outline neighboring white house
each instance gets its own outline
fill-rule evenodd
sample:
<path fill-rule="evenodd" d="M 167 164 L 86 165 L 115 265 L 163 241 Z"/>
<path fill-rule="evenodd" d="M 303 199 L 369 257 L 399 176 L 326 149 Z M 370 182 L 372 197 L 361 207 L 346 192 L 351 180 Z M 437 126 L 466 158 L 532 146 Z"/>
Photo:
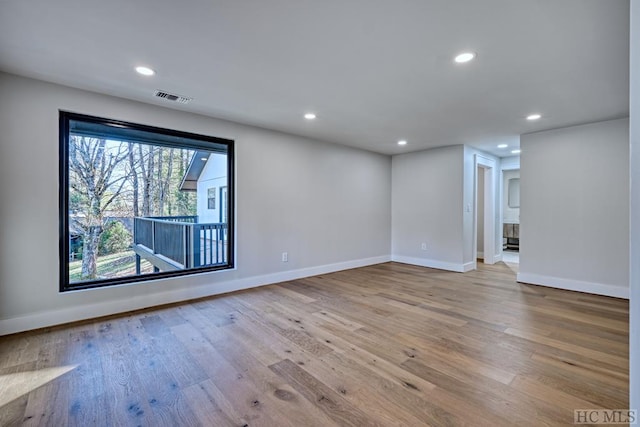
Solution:
<path fill-rule="evenodd" d="M 212 153 L 204 151 L 196 151 L 183 180 L 180 189 L 188 191 L 197 191 L 197 214 L 199 223 L 227 223 L 227 154 Z"/>

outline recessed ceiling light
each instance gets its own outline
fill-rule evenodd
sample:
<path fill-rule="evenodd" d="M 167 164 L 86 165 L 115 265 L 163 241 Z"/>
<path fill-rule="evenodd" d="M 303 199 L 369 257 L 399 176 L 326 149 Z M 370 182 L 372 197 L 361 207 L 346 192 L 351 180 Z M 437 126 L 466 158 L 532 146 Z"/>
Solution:
<path fill-rule="evenodd" d="M 405 140 L 399 140 L 397 143 L 397 144 L 402 146 L 407 144 L 407 141 Z"/>
<path fill-rule="evenodd" d="M 526 117 L 527 120 L 532 121 L 537 120 L 541 118 L 541 114 L 535 113 L 536 114 L 532 114 Z"/>
<path fill-rule="evenodd" d="M 455 57 L 454 60 L 457 63 L 464 63 L 468 62 L 472 60 L 476 57 L 476 54 L 472 52 L 463 52 Z"/>
<path fill-rule="evenodd" d="M 508 146 L 508 144 L 500 144 L 496 147 L 499 148 L 507 148 Z"/>
<path fill-rule="evenodd" d="M 136 72 L 137 72 L 142 75 L 147 76 L 151 76 L 155 74 L 155 72 L 153 69 L 143 66 L 139 66 L 135 68 Z"/>
<path fill-rule="evenodd" d="M 312 113 L 306 113 L 304 116 L 304 118 L 308 120 L 312 120 L 316 118 L 316 114 Z"/>
<path fill-rule="evenodd" d="M 516 150 L 512 150 L 511 153 L 514 154 L 520 154 L 521 152 L 521 150 L 519 149 L 514 149 Z"/>
<path fill-rule="evenodd" d="M 201 159 L 202 161 L 206 161 L 209 159 L 206 157 L 202 157 Z"/>

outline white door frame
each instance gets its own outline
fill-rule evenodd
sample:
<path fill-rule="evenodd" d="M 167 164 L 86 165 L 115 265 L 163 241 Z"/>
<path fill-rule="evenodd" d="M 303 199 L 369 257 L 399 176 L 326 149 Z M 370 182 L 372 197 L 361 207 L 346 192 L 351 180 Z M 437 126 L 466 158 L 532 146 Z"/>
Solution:
<path fill-rule="evenodd" d="M 484 240 L 483 246 L 484 258 L 484 264 L 493 264 L 500 259 L 499 254 L 496 250 L 495 238 L 496 234 L 495 226 L 496 220 L 495 212 L 496 198 L 495 190 L 496 176 L 496 161 L 493 159 L 476 154 L 474 161 L 474 207 L 473 230 L 473 255 L 474 262 L 477 258 L 478 212 L 478 167 L 484 171 Z"/>

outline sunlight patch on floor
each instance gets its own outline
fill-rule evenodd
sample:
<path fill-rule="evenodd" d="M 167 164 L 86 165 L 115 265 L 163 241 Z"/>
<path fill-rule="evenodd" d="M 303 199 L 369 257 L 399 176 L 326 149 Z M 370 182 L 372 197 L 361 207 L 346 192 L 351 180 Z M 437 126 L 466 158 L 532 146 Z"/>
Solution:
<path fill-rule="evenodd" d="M 55 379 L 76 368 L 77 365 L 66 366 L 46 368 L 34 371 L 27 371 L 0 375 L 0 390 L 3 390 L 0 394 L 0 407 L 1 407 L 47 383 Z"/>

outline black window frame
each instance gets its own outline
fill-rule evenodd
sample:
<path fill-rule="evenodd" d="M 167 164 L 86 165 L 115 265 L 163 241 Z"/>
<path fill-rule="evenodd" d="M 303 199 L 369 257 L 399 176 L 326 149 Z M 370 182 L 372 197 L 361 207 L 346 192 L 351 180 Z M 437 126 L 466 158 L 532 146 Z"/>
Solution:
<path fill-rule="evenodd" d="M 207 272 L 233 269 L 235 265 L 235 230 L 234 197 L 235 193 L 234 170 L 235 159 L 234 150 L 235 141 L 228 139 L 181 131 L 129 122 L 59 110 L 59 260 L 60 272 L 59 291 L 64 292 L 126 284 L 144 282 L 167 278 L 185 276 Z M 212 150 L 212 144 L 226 146 L 227 164 L 227 204 L 228 208 L 227 225 L 227 239 L 228 245 L 227 264 L 198 267 L 181 270 L 148 273 L 142 275 L 85 281 L 73 284 L 69 283 L 69 157 L 70 121 L 80 121 L 112 127 L 120 133 L 126 130 L 150 132 L 170 137 L 184 138 L 198 141 L 187 144 L 169 143 L 163 144 L 170 147 Z"/>

